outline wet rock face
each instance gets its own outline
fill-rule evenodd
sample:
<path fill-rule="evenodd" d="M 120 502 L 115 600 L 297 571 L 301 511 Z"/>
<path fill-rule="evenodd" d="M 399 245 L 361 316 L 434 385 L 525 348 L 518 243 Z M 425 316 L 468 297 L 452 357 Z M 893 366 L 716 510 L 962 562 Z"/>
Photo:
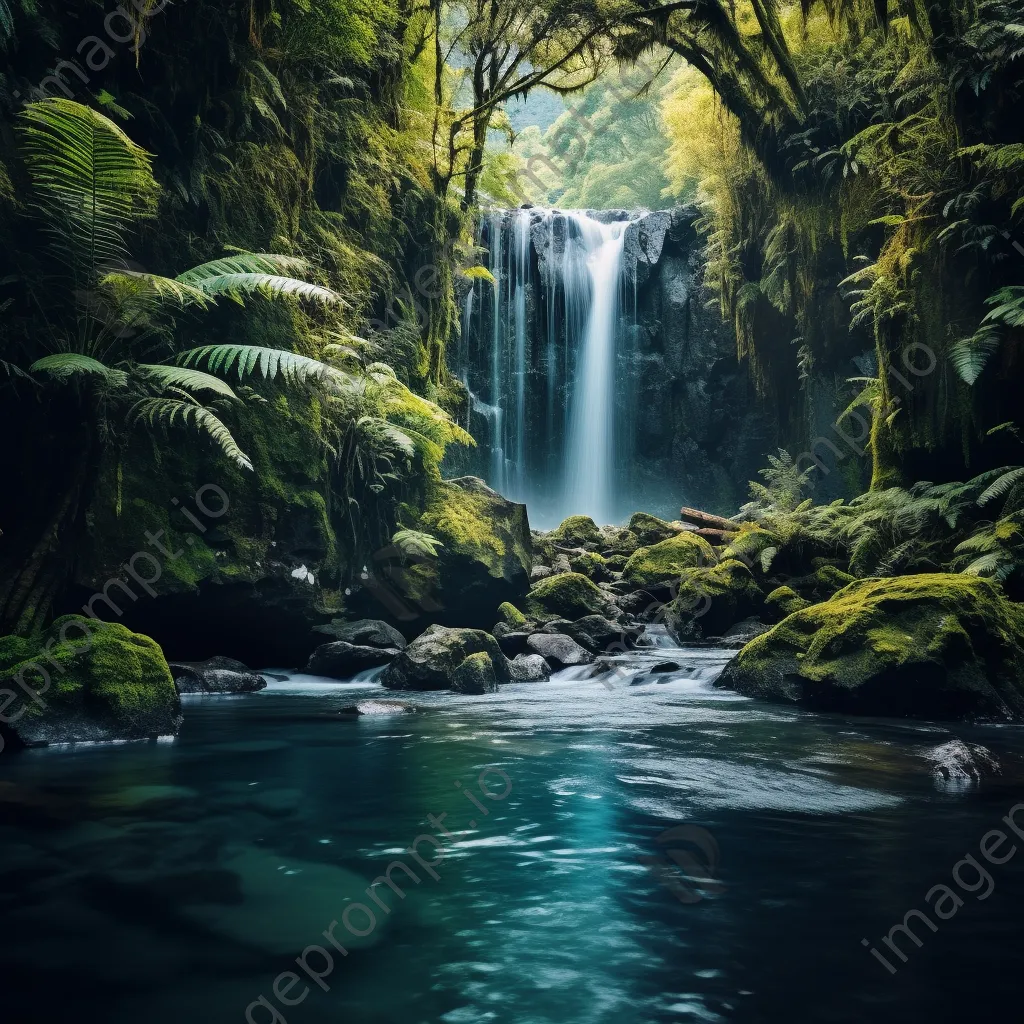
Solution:
<path fill-rule="evenodd" d="M 555 668 L 561 668 L 592 663 L 594 656 L 574 641 L 571 637 L 559 634 L 537 633 L 529 637 L 528 646 L 535 653 L 541 655 L 544 660 Z"/>
<path fill-rule="evenodd" d="M 242 662 L 226 657 L 216 656 L 201 662 L 170 662 L 169 667 L 177 689 L 179 693 L 217 693 L 228 694 L 252 692 L 264 689 L 268 685 L 263 676 L 253 671 Z"/>

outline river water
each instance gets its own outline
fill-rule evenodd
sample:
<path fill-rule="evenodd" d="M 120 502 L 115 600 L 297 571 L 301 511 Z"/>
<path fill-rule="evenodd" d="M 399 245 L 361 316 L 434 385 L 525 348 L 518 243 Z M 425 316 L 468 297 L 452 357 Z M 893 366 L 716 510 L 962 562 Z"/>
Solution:
<path fill-rule="evenodd" d="M 937 884 L 953 885 L 952 870 L 1024 795 L 1024 733 L 1017 727 L 961 727 L 836 718 L 765 705 L 711 687 L 725 657 L 720 652 L 656 650 L 596 677 L 574 669 L 545 684 L 513 684 L 490 696 L 409 695 L 417 713 L 340 720 L 337 709 L 383 693 L 373 682 L 333 683 L 296 675 L 247 697 L 187 697 L 182 734 L 172 741 L 33 751 L 0 759 L 0 951 L 5 968 L 4 1020 L 22 1022 L 242 1022 L 264 1022 L 599 1024 L 673 1021 L 806 1022 L 959 1021 L 1017 1005 L 1024 899 L 1024 854 L 989 870 L 992 882 L 973 893 L 955 887 L 964 904 L 934 932 L 920 925 L 921 948 L 903 938 L 907 959 L 893 976 L 860 942 L 885 950 L 880 938 Z M 333 934 L 347 943 L 323 985 L 279 983 L 291 1007 L 273 993 L 276 979 L 356 901 L 377 912 L 373 930 L 355 939 L 339 925 Z M 398 872 L 405 900 L 384 889 L 386 915 L 364 891 L 396 858 L 416 869 L 417 885 Z M 406 852 L 417 835 L 439 835 L 444 859 L 426 839 L 416 849 L 436 867 L 433 878 Z M 367 931 L 364 911 L 355 911 L 352 930 Z M 672 857 L 670 837 L 682 837 L 684 854 Z M 316 952 L 306 955 L 313 972 L 326 971 Z M 442 815 L 447 838 L 427 820 Z"/>

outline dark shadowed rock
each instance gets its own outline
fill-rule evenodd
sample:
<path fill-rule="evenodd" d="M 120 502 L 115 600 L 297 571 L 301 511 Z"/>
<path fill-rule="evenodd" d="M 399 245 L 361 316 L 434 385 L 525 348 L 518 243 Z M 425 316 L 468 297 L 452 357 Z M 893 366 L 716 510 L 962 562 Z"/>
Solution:
<path fill-rule="evenodd" d="M 535 653 L 540 654 L 553 668 L 558 668 L 576 665 L 589 664 L 594 660 L 593 655 L 582 647 L 571 637 L 559 634 L 536 633 L 531 635 L 528 640 L 528 645 Z"/>
<path fill-rule="evenodd" d="M 381 678 L 383 687 L 398 690 L 434 690 L 450 688 L 456 671 L 465 659 L 476 653 L 486 653 L 490 659 L 496 682 L 508 682 L 511 678 L 508 663 L 494 637 L 481 630 L 443 627 L 434 625 L 414 640 L 386 668 Z"/>
<path fill-rule="evenodd" d="M 259 691 L 267 686 L 266 680 L 243 663 L 227 657 L 216 656 L 201 662 L 170 662 L 169 667 L 179 693 L 218 693 L 227 694 Z"/>
<path fill-rule="evenodd" d="M 518 655 L 527 653 L 529 649 L 527 642 L 531 634 L 523 631 L 509 631 L 499 636 L 495 634 L 497 638 L 499 645 L 506 657 L 513 658 Z"/>
<path fill-rule="evenodd" d="M 551 674 L 551 668 L 547 661 L 539 654 L 533 653 L 531 654 L 518 654 L 510 663 L 510 670 L 514 681 L 527 682 L 547 681 Z"/>
<path fill-rule="evenodd" d="M 640 632 L 639 627 L 621 626 L 600 615 L 586 616 L 566 625 L 562 631 L 592 653 L 634 646 Z"/>
<path fill-rule="evenodd" d="M 311 656 L 305 668 L 306 673 L 340 679 L 347 679 L 364 670 L 379 667 L 392 661 L 401 651 L 397 648 L 361 646 L 344 641 L 319 646 Z"/>
<path fill-rule="evenodd" d="M 374 619 L 362 619 L 352 622 L 347 622 L 341 619 L 334 619 L 330 623 L 314 627 L 314 631 L 331 637 L 336 641 L 342 641 L 354 646 L 401 649 L 406 646 L 405 637 L 394 627 L 383 621 Z"/>

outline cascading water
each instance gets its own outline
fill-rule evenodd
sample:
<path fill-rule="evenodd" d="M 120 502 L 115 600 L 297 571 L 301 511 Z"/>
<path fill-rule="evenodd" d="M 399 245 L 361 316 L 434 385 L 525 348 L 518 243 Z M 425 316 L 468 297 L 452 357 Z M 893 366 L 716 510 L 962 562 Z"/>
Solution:
<path fill-rule="evenodd" d="M 485 473 L 488 484 L 515 500 L 526 502 L 535 525 L 555 525 L 568 514 L 586 514 L 607 523 L 628 512 L 625 408 L 630 404 L 616 393 L 616 363 L 625 348 L 620 296 L 625 278 L 623 256 L 627 231 L 633 219 L 627 214 L 596 215 L 580 211 L 522 210 L 493 212 L 483 221 L 481 239 L 495 283 L 476 282 L 465 299 L 462 337 L 457 348 L 455 372 L 470 390 L 471 412 L 477 414 L 476 438 L 487 454 L 475 471 Z"/>
<path fill-rule="evenodd" d="M 574 213 L 587 254 L 586 264 L 591 284 L 591 300 L 572 399 L 568 459 L 566 468 L 567 508 L 589 515 L 598 523 L 612 522 L 616 518 L 612 490 L 612 468 L 614 455 L 615 398 L 614 389 L 617 310 L 626 222 L 603 224 Z"/>

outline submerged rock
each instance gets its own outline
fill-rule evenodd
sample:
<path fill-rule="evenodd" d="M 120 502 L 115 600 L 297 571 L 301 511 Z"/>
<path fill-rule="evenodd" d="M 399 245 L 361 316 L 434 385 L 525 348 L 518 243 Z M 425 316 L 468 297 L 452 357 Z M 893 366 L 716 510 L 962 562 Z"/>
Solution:
<path fill-rule="evenodd" d="M 242 662 L 222 656 L 216 656 L 201 662 L 169 662 L 169 668 L 179 693 L 218 693 L 227 694 L 252 692 L 264 689 L 267 685 L 266 678 L 252 670 Z"/>
<path fill-rule="evenodd" d="M 928 718 L 963 719 L 977 716 L 1007 719 L 1024 718 L 1024 609 L 1006 599 L 996 585 L 984 579 L 955 574 L 929 574 L 866 580 L 850 584 L 827 601 L 796 612 L 743 648 L 716 683 L 751 696 L 799 704 L 818 710 Z"/>
<path fill-rule="evenodd" d="M 340 641 L 319 646 L 310 657 L 304 671 L 311 674 L 340 679 L 348 679 L 362 671 L 386 665 L 399 655 L 400 649 L 392 647 L 383 647 L 361 646 L 344 641 Z"/>
<path fill-rule="evenodd" d="M 551 665 L 556 668 L 593 663 L 594 658 L 592 654 L 577 643 L 571 637 L 559 634 L 537 633 L 530 636 L 528 642 L 529 647 L 536 653 L 540 655 Z"/>
<path fill-rule="evenodd" d="M 343 641 L 355 646 L 402 649 L 406 646 L 406 639 L 395 627 L 383 621 L 374 619 L 362 619 L 350 622 L 340 619 L 334 619 L 329 624 L 314 626 L 314 631 L 331 637 L 336 641 Z"/>
<path fill-rule="evenodd" d="M 513 680 L 523 682 L 532 682 L 547 681 L 551 674 L 551 667 L 545 659 L 539 654 L 534 653 L 528 654 L 523 653 L 516 656 L 510 663 L 510 669 Z"/>
<path fill-rule="evenodd" d="M 497 691 L 497 682 L 494 665 L 490 656 L 485 652 L 478 652 L 465 658 L 453 673 L 450 688 L 453 692 L 465 694 L 480 694 Z"/>
<path fill-rule="evenodd" d="M 572 620 L 591 614 L 600 614 L 608 611 L 609 601 L 606 595 L 587 577 L 577 573 L 568 572 L 559 574 L 540 581 L 527 596 L 525 606 L 527 614 L 540 621 L 561 618 Z"/>
<path fill-rule="evenodd" d="M 451 688 L 456 671 L 469 656 L 479 653 L 486 653 L 490 659 L 496 683 L 510 682 L 511 676 L 507 661 L 494 637 L 481 630 L 432 626 L 411 642 L 385 670 L 380 683 L 387 688 L 397 690 L 435 690 Z"/>
<path fill-rule="evenodd" d="M 685 570 L 703 566 L 711 566 L 718 562 L 714 550 L 704 538 L 692 532 L 682 532 L 670 538 L 648 547 L 640 548 L 630 556 L 622 572 L 622 581 L 635 587 L 642 587 L 661 584 L 671 584 L 681 576 Z"/>
<path fill-rule="evenodd" d="M 384 716 L 415 713 L 416 708 L 403 702 L 371 699 L 341 708 L 337 711 L 338 717 L 353 718 L 364 716 Z"/>
<path fill-rule="evenodd" d="M 56 620 L 42 636 L 34 639 L 12 636 L 0 639 L 0 708 L 8 722 L 0 726 L 0 738 L 27 745 L 93 740 L 133 739 L 177 733 L 181 720 L 180 698 L 160 646 L 150 638 L 133 632 L 120 624 L 66 615 Z M 30 689 L 36 696 L 23 692 Z"/>

